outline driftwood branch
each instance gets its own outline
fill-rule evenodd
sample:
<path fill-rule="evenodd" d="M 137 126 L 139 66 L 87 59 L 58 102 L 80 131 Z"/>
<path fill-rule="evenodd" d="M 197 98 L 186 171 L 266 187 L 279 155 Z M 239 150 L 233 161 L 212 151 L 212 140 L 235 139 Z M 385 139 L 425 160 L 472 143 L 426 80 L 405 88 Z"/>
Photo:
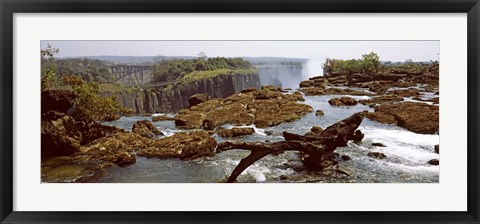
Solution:
<path fill-rule="evenodd" d="M 309 170 L 321 170 L 333 164 L 333 152 L 337 147 L 346 146 L 349 140 L 359 141 L 363 138 L 363 134 L 358 130 L 356 130 L 359 126 L 363 119 L 363 113 L 357 113 L 347 118 L 334 124 L 318 134 L 300 135 L 287 132 L 282 132 L 286 141 L 270 143 L 256 142 L 221 142 L 216 149 L 217 153 L 229 150 L 236 149 L 250 150 L 250 154 L 239 162 L 226 182 L 231 183 L 235 182 L 238 176 L 251 165 L 262 158 L 270 154 L 276 154 L 291 150 L 302 152 L 302 162 Z"/>

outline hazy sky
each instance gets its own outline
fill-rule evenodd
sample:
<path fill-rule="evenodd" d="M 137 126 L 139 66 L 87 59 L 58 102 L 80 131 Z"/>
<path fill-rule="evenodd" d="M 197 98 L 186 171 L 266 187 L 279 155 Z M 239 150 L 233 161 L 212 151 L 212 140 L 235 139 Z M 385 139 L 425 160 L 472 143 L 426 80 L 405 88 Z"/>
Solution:
<path fill-rule="evenodd" d="M 408 59 L 419 61 L 439 60 L 440 45 L 439 41 L 41 41 L 42 50 L 49 44 L 56 48 L 60 49 L 59 57 L 94 56 L 104 55 L 125 56 L 155 56 L 159 55 L 170 56 L 197 56 L 199 52 L 205 52 L 207 56 L 212 57 L 220 56 L 227 57 L 234 57 L 249 56 L 254 57 L 265 56 L 303 58 L 318 60 L 322 60 L 327 57 L 332 58 L 345 59 L 360 58 L 362 54 L 368 53 L 373 51 L 377 53 L 382 61 L 404 61 Z"/>

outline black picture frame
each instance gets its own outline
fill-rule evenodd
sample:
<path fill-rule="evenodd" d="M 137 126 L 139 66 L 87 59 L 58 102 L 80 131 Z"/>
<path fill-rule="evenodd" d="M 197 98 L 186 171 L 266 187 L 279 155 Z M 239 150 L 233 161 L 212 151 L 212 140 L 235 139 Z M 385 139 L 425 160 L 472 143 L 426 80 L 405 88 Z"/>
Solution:
<path fill-rule="evenodd" d="M 480 5 L 478 0 L 341 0 L 334 1 L 328 0 L 229 0 L 119 0 L 70 0 L 0 0 L 1 14 L 1 46 L 2 54 L 0 64 L 1 72 L 0 79 L 1 87 L 0 94 L 1 116 L 0 121 L 1 127 L 0 140 L 1 144 L 0 197 L 0 223 L 230 223 L 368 223 L 372 222 L 389 223 L 479 223 L 479 165 L 480 159 L 478 151 L 479 141 L 479 90 L 479 23 Z M 99 13 L 156 13 L 160 12 L 201 13 L 305 13 L 309 12 L 334 13 L 467 13 L 468 27 L 468 168 L 468 211 L 464 212 L 298 212 L 103 212 L 27 212 L 13 211 L 13 130 L 13 121 L 13 13 L 82 13 L 80 12 Z"/>

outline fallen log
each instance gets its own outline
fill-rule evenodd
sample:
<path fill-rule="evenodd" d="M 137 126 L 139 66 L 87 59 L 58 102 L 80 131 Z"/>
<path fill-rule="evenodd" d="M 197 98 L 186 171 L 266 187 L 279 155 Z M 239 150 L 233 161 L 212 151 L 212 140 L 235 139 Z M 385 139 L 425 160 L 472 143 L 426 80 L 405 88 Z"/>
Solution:
<path fill-rule="evenodd" d="M 285 141 L 271 143 L 257 142 L 223 142 L 218 144 L 216 151 L 218 153 L 229 150 L 236 149 L 250 150 L 250 154 L 240 161 L 240 162 L 226 181 L 228 183 L 233 183 L 240 174 L 251 165 L 262 158 L 270 154 L 278 154 L 287 151 L 297 151 L 301 152 L 303 166 L 310 170 L 321 170 L 334 164 L 334 157 L 333 152 L 337 147 L 346 146 L 349 140 L 359 141 L 363 138 L 363 134 L 357 129 L 362 121 L 366 112 L 360 112 L 330 126 L 323 131 L 315 134 L 303 135 L 299 135 L 287 132 L 283 133 Z"/>

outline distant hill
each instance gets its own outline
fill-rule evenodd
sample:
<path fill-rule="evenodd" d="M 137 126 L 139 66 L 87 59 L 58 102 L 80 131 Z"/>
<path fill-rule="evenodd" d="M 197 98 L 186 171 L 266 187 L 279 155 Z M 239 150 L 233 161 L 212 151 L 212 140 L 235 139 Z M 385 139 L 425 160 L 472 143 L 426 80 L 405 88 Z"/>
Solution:
<path fill-rule="evenodd" d="M 192 59 L 198 57 L 190 56 L 112 56 L 107 55 L 103 56 L 87 56 L 73 57 L 57 58 L 58 60 L 69 59 L 74 59 L 84 58 L 109 62 L 115 64 L 133 64 L 137 65 L 142 64 L 151 64 L 157 61 L 176 59 Z M 309 59 L 301 58 L 274 57 L 241 57 L 242 59 L 246 60 L 255 65 L 262 64 L 285 64 L 285 63 L 289 64 L 304 63 Z"/>

